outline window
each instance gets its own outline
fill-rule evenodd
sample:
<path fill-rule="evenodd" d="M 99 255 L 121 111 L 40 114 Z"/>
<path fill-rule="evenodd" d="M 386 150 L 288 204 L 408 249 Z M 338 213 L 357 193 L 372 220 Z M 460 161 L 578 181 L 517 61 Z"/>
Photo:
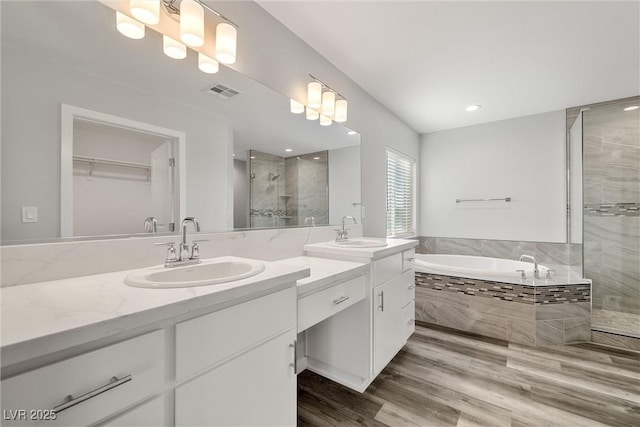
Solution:
<path fill-rule="evenodd" d="M 388 147 L 387 150 L 387 237 L 394 237 L 406 236 L 415 234 L 415 161 L 411 158 Z"/>

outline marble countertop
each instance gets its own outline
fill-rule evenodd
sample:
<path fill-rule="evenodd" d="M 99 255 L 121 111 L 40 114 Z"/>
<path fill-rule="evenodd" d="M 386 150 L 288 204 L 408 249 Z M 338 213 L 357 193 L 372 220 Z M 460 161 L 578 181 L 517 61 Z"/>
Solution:
<path fill-rule="evenodd" d="M 417 240 L 401 239 L 386 239 L 387 245 L 382 247 L 339 247 L 330 245 L 326 242 L 310 244 L 305 245 L 304 249 L 307 254 L 313 256 L 338 256 L 353 260 L 357 258 L 379 259 L 395 253 L 414 248 L 419 243 Z"/>
<path fill-rule="evenodd" d="M 357 276 L 367 271 L 369 264 L 367 263 L 347 261 L 307 256 L 300 256 L 279 261 L 277 262 L 297 267 L 310 269 L 310 277 L 299 279 L 297 283 L 297 294 L 299 298 L 312 294 L 321 290 L 332 286 L 337 282 L 348 280 Z"/>
<path fill-rule="evenodd" d="M 309 276 L 309 267 L 295 263 L 277 262 L 264 262 L 266 268 L 262 273 L 246 279 L 215 285 L 184 288 L 156 289 L 138 288 L 125 285 L 123 281 L 130 270 L 2 288 L 0 292 L 1 302 L 1 343 L 2 367 L 118 334 L 136 328 L 211 308 L 215 310 L 248 300 L 255 296 L 286 288 L 287 285 Z M 231 259 L 238 257 L 221 257 Z"/>

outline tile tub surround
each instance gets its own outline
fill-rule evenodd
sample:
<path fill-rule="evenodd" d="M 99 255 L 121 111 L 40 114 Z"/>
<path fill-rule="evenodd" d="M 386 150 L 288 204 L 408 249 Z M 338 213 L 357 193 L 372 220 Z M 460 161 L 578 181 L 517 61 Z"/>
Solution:
<path fill-rule="evenodd" d="M 416 253 L 431 254 L 448 254 L 481 256 L 517 260 L 523 254 L 533 255 L 538 262 L 555 270 L 557 275 L 565 275 L 569 272 L 582 277 L 582 245 L 574 244 L 539 242 L 530 242 L 499 240 L 473 239 L 419 236 L 419 244 L 416 248 Z"/>
<path fill-rule="evenodd" d="M 12 286 L 140 268 L 161 264 L 164 260 L 166 248 L 154 246 L 154 243 L 178 241 L 178 235 L 170 236 L 145 237 L 16 245 L 0 247 L 2 287 Z M 321 227 L 310 227 L 189 234 L 188 241 L 195 239 L 210 239 L 199 244 L 201 258 L 207 258 L 230 255 L 267 261 L 272 261 L 304 255 L 303 248 L 304 244 L 323 242 L 335 239 L 334 225 Z M 350 234 L 354 237 L 362 237 L 362 225 L 350 225 Z"/>
<path fill-rule="evenodd" d="M 544 286 L 518 285 L 514 284 L 416 272 L 416 319 L 425 322 L 532 346 L 543 346 L 590 341 L 591 285 L 583 283 Z"/>

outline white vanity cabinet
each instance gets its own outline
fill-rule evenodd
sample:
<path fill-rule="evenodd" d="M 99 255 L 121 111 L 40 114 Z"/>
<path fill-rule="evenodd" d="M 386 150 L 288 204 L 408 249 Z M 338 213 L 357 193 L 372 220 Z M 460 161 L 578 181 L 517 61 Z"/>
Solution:
<path fill-rule="evenodd" d="M 178 426 L 257 425 L 296 425 L 296 384 L 295 361 L 296 319 L 296 289 L 292 287 L 239 305 L 180 323 L 176 325 L 176 374 L 177 384 L 175 392 L 175 421 Z"/>
<path fill-rule="evenodd" d="M 409 337 L 414 331 L 415 308 L 414 271 L 414 247 L 418 242 L 407 240 L 390 240 L 388 247 L 365 249 L 337 249 L 330 245 L 316 244 L 306 245 L 305 250 L 308 255 L 368 263 L 369 269 L 364 299 L 348 308 L 306 330 L 306 360 L 308 369 L 360 392 L 364 391 L 380 372 L 404 345 Z"/>

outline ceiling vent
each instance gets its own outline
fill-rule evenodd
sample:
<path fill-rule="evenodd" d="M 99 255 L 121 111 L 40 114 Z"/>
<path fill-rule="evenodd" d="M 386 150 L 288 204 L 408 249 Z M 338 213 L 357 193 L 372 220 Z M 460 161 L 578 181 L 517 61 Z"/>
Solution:
<path fill-rule="evenodd" d="M 209 88 L 208 92 L 217 96 L 223 99 L 228 99 L 241 93 L 240 92 L 228 86 L 219 83 Z"/>

